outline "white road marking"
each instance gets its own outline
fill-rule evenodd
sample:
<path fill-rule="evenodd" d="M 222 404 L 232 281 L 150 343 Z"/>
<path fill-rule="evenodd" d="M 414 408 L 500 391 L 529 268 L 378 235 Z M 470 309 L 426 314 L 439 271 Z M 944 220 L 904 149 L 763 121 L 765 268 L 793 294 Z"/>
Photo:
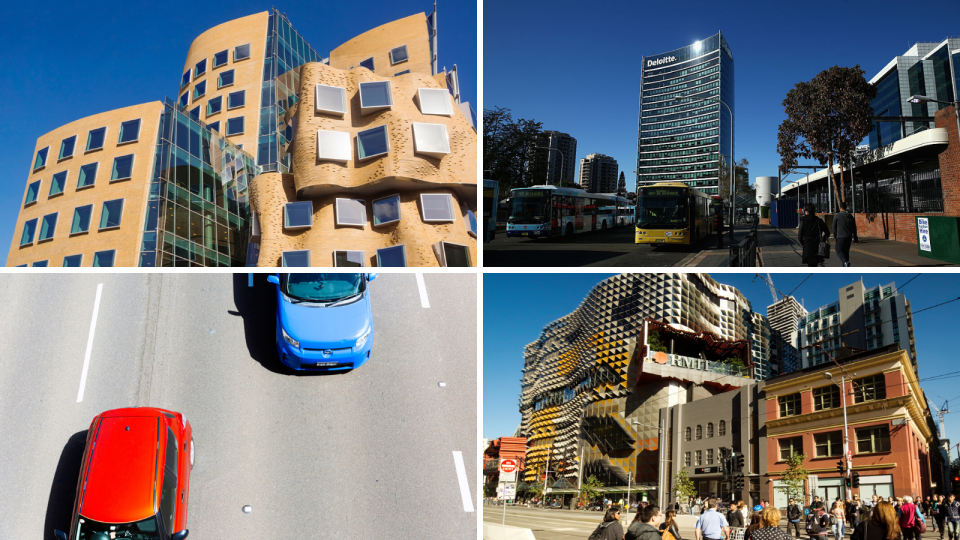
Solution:
<path fill-rule="evenodd" d="M 82 402 L 89 365 L 99 308 L 102 290 L 102 283 L 98 284 L 93 311 L 86 349 L 77 402 Z"/>
<path fill-rule="evenodd" d="M 422 273 L 417 272 L 416 276 L 421 302 L 423 308 L 428 308 L 430 307 L 426 291 Z"/>
<path fill-rule="evenodd" d="M 474 512 L 474 508 L 465 471 L 464 464 L 461 451 L 453 451 L 453 455 L 462 497 L 464 510 L 466 512 Z"/>
<path fill-rule="evenodd" d="M 253 285 L 253 273 L 248 273 L 248 287 L 252 287 Z"/>

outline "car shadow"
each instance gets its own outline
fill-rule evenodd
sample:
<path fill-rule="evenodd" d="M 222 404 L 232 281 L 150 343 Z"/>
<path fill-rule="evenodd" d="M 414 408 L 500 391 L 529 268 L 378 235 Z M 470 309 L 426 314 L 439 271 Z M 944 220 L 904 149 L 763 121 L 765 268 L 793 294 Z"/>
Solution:
<path fill-rule="evenodd" d="M 245 340 L 250 356 L 268 371 L 279 374 L 297 376 L 329 376 L 350 373 L 350 371 L 325 372 L 321 371 L 298 371 L 288 368 L 279 360 L 276 344 L 276 285 L 267 282 L 268 273 L 253 273 L 253 287 L 249 286 L 249 273 L 232 273 L 235 311 L 229 310 L 228 313 L 243 318 Z"/>
<path fill-rule="evenodd" d="M 74 501 L 79 480 L 82 461 L 88 430 L 84 430 L 71 436 L 64 447 L 59 460 L 51 487 L 45 518 L 42 538 L 46 540 L 56 540 L 53 529 L 57 529 L 69 534 Z"/>

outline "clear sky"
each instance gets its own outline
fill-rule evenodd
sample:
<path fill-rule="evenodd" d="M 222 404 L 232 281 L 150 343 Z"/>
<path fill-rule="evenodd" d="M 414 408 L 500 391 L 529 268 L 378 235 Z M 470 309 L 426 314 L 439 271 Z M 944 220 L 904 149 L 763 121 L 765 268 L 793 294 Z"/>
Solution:
<path fill-rule="evenodd" d="M 777 127 L 785 117 L 781 103 L 792 86 L 834 65 L 863 67 L 868 81 L 891 60 L 917 42 L 941 42 L 960 33 L 960 1 L 946 1 L 912 4 L 883 0 L 864 3 L 848 0 L 789 2 L 726 1 L 640 2 L 617 0 L 594 4 L 568 0 L 546 3 L 530 0 L 488 0 L 484 1 L 484 108 L 502 107 L 512 109 L 513 117 L 539 120 L 545 129 L 566 132 L 577 139 L 577 161 L 593 152 L 613 156 L 627 176 L 627 188 L 633 191 L 636 159 L 641 56 L 671 51 L 722 31 L 735 59 L 735 159 L 748 158 L 751 184 L 756 176 L 776 176 L 779 157 L 776 152 Z"/>
<path fill-rule="evenodd" d="M 4 65 L 0 93 L 0 161 L 8 171 L 0 185 L 0 258 L 6 259 L 25 190 L 37 138 L 58 127 L 84 117 L 114 109 L 169 98 L 176 99 L 184 62 L 191 42 L 204 31 L 229 20 L 269 10 L 272 5 L 287 15 L 294 27 L 323 56 L 351 38 L 383 24 L 418 13 L 431 13 L 434 3 L 429 0 L 371 0 L 362 2 L 328 1 L 316 2 L 292 1 L 254 2 L 245 0 L 189 2 L 99 1 L 89 2 L 10 2 L 0 12 L 0 65 Z M 457 67 L 463 101 L 469 101 L 477 111 L 477 2 L 440 2 L 438 6 L 438 69 Z"/>
<path fill-rule="evenodd" d="M 574 310 L 597 283 L 614 274 L 512 274 L 488 273 L 484 275 L 483 358 L 483 437 L 494 438 L 513 435 L 520 422 L 518 402 L 524 345 L 536 340 L 544 325 Z M 960 301 L 915 314 L 914 321 L 917 352 L 922 389 L 938 408 L 946 399 L 951 401 L 954 412 L 944 415 L 946 433 L 955 445 L 960 442 L 960 364 L 957 360 L 956 322 L 960 317 Z M 857 274 L 816 274 L 803 281 L 810 274 L 776 273 L 771 275 L 775 286 L 787 295 L 796 288 L 793 294 L 809 310 L 837 301 L 840 289 L 862 278 L 866 287 L 895 283 L 902 290 L 914 311 L 960 297 L 960 275 L 943 273 L 921 275 L 908 283 L 917 273 Z M 764 314 L 773 300 L 766 282 L 747 273 L 711 273 L 718 282 L 735 286 L 750 301 L 754 310 Z M 924 380 L 932 376 L 956 372 L 952 377 L 939 380 Z"/>

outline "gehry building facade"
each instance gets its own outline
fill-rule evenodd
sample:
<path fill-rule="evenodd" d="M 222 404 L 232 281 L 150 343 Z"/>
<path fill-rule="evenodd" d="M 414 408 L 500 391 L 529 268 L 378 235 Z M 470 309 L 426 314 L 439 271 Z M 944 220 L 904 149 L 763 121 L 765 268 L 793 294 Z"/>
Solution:
<path fill-rule="evenodd" d="M 654 491 L 663 484 L 658 452 L 661 442 L 657 427 L 661 408 L 689 402 L 752 383 L 755 379 L 754 340 L 752 326 L 757 319 L 745 297 L 735 288 L 718 283 L 707 274 L 622 274 L 599 282 L 575 311 L 545 326 L 538 339 L 525 347 L 520 403 L 521 425 L 518 434 L 530 440 L 524 480 L 532 482 L 549 469 L 551 482 L 564 478 L 575 486 L 579 474 L 597 476 L 607 486 L 626 486 L 629 479 L 639 489 Z M 657 331 L 668 352 L 655 352 L 647 344 L 652 331 Z M 737 369 L 719 361 L 729 356 L 739 356 L 745 366 Z"/>

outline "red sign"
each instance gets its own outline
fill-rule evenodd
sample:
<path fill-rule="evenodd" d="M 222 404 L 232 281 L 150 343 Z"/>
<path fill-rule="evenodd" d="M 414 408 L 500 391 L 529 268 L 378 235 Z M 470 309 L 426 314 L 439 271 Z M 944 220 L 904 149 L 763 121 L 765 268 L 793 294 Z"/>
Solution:
<path fill-rule="evenodd" d="M 517 462 L 513 459 L 503 459 L 500 464 L 500 471 L 508 473 L 515 471 L 517 467 Z"/>

